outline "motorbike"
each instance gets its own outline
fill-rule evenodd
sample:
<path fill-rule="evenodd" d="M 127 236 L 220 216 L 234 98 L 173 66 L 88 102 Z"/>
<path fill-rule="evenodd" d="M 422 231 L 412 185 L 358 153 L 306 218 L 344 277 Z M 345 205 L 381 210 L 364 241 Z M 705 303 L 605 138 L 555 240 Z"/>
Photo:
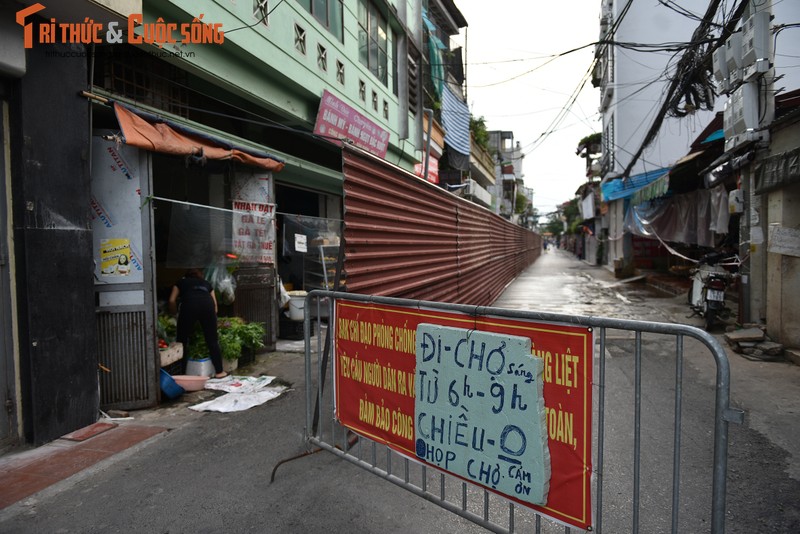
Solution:
<path fill-rule="evenodd" d="M 693 311 L 693 315 L 699 315 L 704 318 L 705 331 L 710 331 L 715 325 L 719 319 L 726 317 L 731 314 L 725 303 L 725 294 L 736 275 L 724 268 L 721 264 L 731 259 L 727 254 L 720 252 L 714 252 L 704 256 L 699 260 L 696 268 L 692 269 L 691 274 L 692 285 L 688 294 L 689 304 Z"/>

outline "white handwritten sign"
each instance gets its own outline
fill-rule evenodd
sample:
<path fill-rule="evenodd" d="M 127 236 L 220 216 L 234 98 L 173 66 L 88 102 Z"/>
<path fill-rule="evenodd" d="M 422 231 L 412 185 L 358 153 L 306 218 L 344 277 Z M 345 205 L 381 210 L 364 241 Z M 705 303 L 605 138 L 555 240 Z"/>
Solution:
<path fill-rule="evenodd" d="M 255 203 L 239 200 L 232 200 L 234 210 L 233 219 L 233 233 L 232 250 L 243 263 L 274 263 L 275 228 L 274 223 L 274 204 Z"/>
<path fill-rule="evenodd" d="M 547 442 L 542 376 L 544 361 L 531 355 L 531 342 L 530 338 L 427 324 L 417 326 L 415 388 L 416 455 L 426 462 L 503 494 L 523 501 L 541 505 L 546 504 L 550 477 L 550 458 Z"/>

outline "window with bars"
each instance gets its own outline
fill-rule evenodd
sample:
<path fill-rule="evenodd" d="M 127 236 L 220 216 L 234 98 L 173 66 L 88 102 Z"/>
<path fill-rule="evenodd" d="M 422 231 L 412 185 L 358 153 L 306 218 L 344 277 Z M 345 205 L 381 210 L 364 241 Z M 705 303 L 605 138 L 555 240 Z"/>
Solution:
<path fill-rule="evenodd" d="M 301 27 L 295 23 L 294 40 L 295 49 L 302 54 L 306 55 L 306 34 L 305 30 Z"/>
<path fill-rule="evenodd" d="M 378 78 L 384 85 L 388 85 L 388 57 L 389 37 L 387 21 L 376 5 L 368 0 L 358 0 L 358 25 L 359 61 L 368 68 L 372 74 Z"/>
<path fill-rule="evenodd" d="M 603 152 L 601 159 L 601 173 L 606 174 L 612 171 L 615 167 L 614 163 L 615 157 L 615 152 L 614 137 L 615 133 L 614 128 L 614 119 L 613 115 L 606 125 L 602 136 Z"/>
<path fill-rule="evenodd" d="M 345 64 L 337 59 L 336 64 L 336 76 L 337 80 L 341 85 L 345 85 Z"/>
<path fill-rule="evenodd" d="M 259 22 L 256 22 L 265 26 L 269 25 L 268 21 L 269 7 L 269 0 L 253 0 L 253 17 Z"/>
<path fill-rule="evenodd" d="M 297 0 L 300 5 L 307 11 L 313 15 L 315 19 L 341 42 L 343 41 L 343 4 L 342 0 Z"/>
<path fill-rule="evenodd" d="M 327 72 L 328 69 L 327 64 L 327 51 L 325 47 L 318 43 L 317 48 L 317 62 L 318 66 L 322 71 Z"/>
<path fill-rule="evenodd" d="M 399 41 L 393 33 L 393 38 L 391 43 L 392 47 L 392 91 L 395 96 L 399 96 L 399 67 L 398 63 L 399 53 L 399 48 L 398 43 Z"/>
<path fill-rule="evenodd" d="M 134 54 L 117 58 L 110 49 L 107 56 L 101 56 L 97 65 L 103 65 L 103 87 L 115 93 L 142 103 L 153 106 L 173 114 L 185 117 L 189 117 L 188 102 L 187 77 L 185 72 L 170 64 L 154 60 L 145 54 Z"/>
<path fill-rule="evenodd" d="M 409 112 L 414 116 L 416 116 L 419 107 L 420 83 L 419 63 L 413 55 L 409 54 L 407 58 L 408 62 L 408 98 Z"/>

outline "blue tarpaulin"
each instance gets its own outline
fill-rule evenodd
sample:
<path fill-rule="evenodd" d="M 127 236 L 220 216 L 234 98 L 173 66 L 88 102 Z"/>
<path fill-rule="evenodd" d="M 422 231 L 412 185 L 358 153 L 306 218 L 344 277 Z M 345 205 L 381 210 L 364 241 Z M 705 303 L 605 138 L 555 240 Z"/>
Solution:
<path fill-rule="evenodd" d="M 717 130 L 711 134 L 700 143 L 702 144 L 709 143 L 716 140 L 723 139 L 724 139 L 724 132 L 722 129 L 718 129 L 720 130 Z"/>
<path fill-rule="evenodd" d="M 626 180 L 620 179 L 611 180 L 601 185 L 603 201 L 611 201 L 631 197 L 636 192 L 660 178 L 669 172 L 671 168 L 663 168 L 632 176 Z"/>
<path fill-rule="evenodd" d="M 463 155 L 470 155 L 470 138 L 469 123 L 470 113 L 466 104 L 454 94 L 447 84 L 445 83 L 443 93 L 442 119 L 445 132 L 445 142 L 450 148 Z"/>
<path fill-rule="evenodd" d="M 431 69 L 431 81 L 437 96 L 442 97 L 444 83 L 446 77 L 444 67 L 444 59 L 442 51 L 447 50 L 447 46 L 436 36 L 436 27 L 428 17 L 427 12 L 423 7 L 422 19 L 425 26 L 428 32 L 429 40 L 429 58 Z"/>

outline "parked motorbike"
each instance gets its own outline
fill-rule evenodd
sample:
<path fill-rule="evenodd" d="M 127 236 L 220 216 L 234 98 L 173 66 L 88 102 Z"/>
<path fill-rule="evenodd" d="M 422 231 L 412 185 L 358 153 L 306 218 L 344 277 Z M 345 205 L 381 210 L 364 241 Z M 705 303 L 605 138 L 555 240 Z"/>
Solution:
<path fill-rule="evenodd" d="M 707 331 L 711 330 L 719 319 L 728 316 L 730 312 L 725 303 L 725 293 L 736 275 L 727 270 L 720 264 L 732 259 L 722 252 L 715 252 L 703 256 L 699 261 L 696 268 L 692 269 L 691 274 L 692 284 L 688 296 L 689 304 L 695 314 L 703 317 L 705 321 L 705 327 Z"/>

